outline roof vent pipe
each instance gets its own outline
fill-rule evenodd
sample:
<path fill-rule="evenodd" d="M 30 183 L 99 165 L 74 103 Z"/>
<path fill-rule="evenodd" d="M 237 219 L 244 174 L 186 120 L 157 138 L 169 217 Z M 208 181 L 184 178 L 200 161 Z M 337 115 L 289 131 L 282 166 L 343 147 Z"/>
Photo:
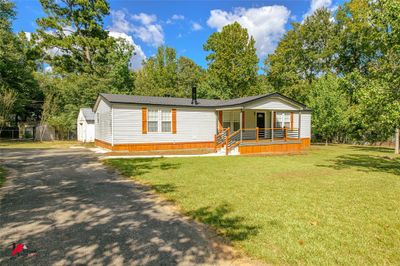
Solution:
<path fill-rule="evenodd" d="M 191 104 L 198 104 L 197 99 L 197 90 L 196 86 L 193 86 L 192 89 L 192 100 Z"/>

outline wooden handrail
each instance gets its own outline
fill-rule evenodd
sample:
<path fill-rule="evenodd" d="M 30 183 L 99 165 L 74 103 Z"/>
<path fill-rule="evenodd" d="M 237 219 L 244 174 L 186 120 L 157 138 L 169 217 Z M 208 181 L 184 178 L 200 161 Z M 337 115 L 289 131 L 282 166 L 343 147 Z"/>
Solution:
<path fill-rule="evenodd" d="M 230 135 L 228 135 L 229 137 L 230 138 L 238 134 L 242 129 L 240 129 L 234 132 Z"/>

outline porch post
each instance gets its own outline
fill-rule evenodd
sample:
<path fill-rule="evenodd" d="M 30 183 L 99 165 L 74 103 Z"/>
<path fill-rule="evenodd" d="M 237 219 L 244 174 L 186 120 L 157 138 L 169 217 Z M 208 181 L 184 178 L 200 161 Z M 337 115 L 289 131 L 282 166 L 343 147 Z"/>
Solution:
<path fill-rule="evenodd" d="M 241 129 L 240 134 L 240 140 L 242 141 L 243 123 L 244 125 L 243 116 L 243 110 L 241 110 L 240 115 L 240 131 Z"/>
<path fill-rule="evenodd" d="M 274 134 L 274 125 L 275 127 L 274 122 L 274 111 L 271 111 L 271 142 L 273 142 Z"/>
<path fill-rule="evenodd" d="M 298 139 L 301 139 L 301 111 L 300 111 L 298 116 L 299 116 L 298 120 L 299 120 L 298 124 L 299 122 L 298 133 Z"/>

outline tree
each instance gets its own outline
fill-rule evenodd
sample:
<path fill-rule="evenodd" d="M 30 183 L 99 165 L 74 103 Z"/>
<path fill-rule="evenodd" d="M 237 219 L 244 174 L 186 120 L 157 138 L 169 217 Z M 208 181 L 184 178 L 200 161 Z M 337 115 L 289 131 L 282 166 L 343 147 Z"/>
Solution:
<path fill-rule="evenodd" d="M 57 92 L 52 96 L 47 94 L 44 98 L 55 97 L 54 103 L 58 105 L 57 112 L 52 114 L 48 121 L 53 121 L 55 126 L 65 131 L 72 129 L 75 125 L 75 119 L 80 107 L 93 106 L 99 92 L 118 93 L 132 93 L 133 87 L 133 76 L 129 68 L 129 61 L 133 52 L 133 46 L 127 43 L 124 39 L 111 37 L 103 26 L 103 18 L 109 14 L 109 4 L 104 0 L 87 0 L 77 1 L 63 0 L 59 1 L 51 0 L 40 0 L 46 16 L 37 20 L 38 28 L 33 40 L 44 49 L 44 62 L 50 65 L 52 74 L 50 83 Z"/>
<path fill-rule="evenodd" d="M 13 91 L 13 95 L 18 95 L 10 111 L 11 113 L 15 114 L 16 120 L 26 120 L 39 115 L 40 107 L 36 103 L 41 101 L 42 96 L 33 75 L 36 66 L 33 62 L 32 51 L 29 43 L 24 34 L 17 35 L 12 32 L 12 22 L 15 17 L 16 13 L 14 9 L 14 4 L 6 0 L 0 0 L 0 82 L 0 86 L 7 88 L 8 92 Z"/>
<path fill-rule="evenodd" d="M 199 84 L 203 71 L 200 66 L 199 66 L 191 60 L 185 57 L 176 58 L 176 53 L 175 49 L 168 47 L 159 47 L 155 56 L 147 59 L 143 64 L 143 68 L 136 73 L 135 88 L 135 94 L 144 95 L 160 96 L 179 97 L 190 97 L 192 86 Z"/>
<path fill-rule="evenodd" d="M 204 50 L 210 52 L 205 59 L 208 61 L 208 70 L 207 75 L 209 86 L 214 92 L 213 94 L 219 98 L 225 99 L 246 96 L 250 88 L 255 85 L 257 81 L 258 63 L 258 59 L 254 45 L 255 43 L 253 37 L 250 37 L 246 29 L 241 27 L 239 23 L 234 23 L 223 27 L 222 31 L 211 34 L 207 41 L 203 46 Z"/>
<path fill-rule="evenodd" d="M 332 14 L 326 9 L 319 9 L 312 15 L 306 18 L 302 24 L 298 23 L 292 23 L 292 29 L 287 32 L 279 43 L 274 53 L 268 56 L 264 62 L 267 75 L 269 81 L 276 90 L 283 93 L 288 96 L 303 102 L 306 101 L 310 86 L 318 77 L 328 73 L 335 73 L 335 58 L 337 43 L 335 23 L 331 19 Z"/>
<path fill-rule="evenodd" d="M 328 74 L 313 83 L 310 96 L 309 95 L 308 106 L 313 110 L 312 129 L 314 134 L 321 137 L 327 143 L 335 138 L 337 139 L 341 137 L 346 133 L 348 104 L 346 96 L 341 90 L 340 80 L 332 74 Z"/>
<path fill-rule="evenodd" d="M 198 87 L 205 73 L 203 69 L 192 60 L 186 57 L 181 56 L 178 60 L 178 67 L 177 71 L 178 87 L 179 97 L 191 97 L 191 90 L 193 86 Z"/>
<path fill-rule="evenodd" d="M 13 90 L 7 89 L 4 87 L 0 87 L 0 134 L 4 126 L 6 126 L 9 121 L 10 121 L 10 117 L 12 112 L 12 108 L 17 99 L 17 95 Z"/>
<path fill-rule="evenodd" d="M 340 43 L 338 50 L 338 68 L 339 74 L 344 76 L 347 81 L 347 90 L 355 111 L 353 117 L 353 126 L 359 130 L 358 138 L 369 142 L 386 141 L 400 126 L 400 80 L 399 76 L 400 68 L 398 63 L 400 59 L 400 20 L 399 16 L 400 10 L 400 3 L 396 1 L 381 0 L 377 1 L 353 0 L 340 7 L 336 17 L 339 29 Z"/>

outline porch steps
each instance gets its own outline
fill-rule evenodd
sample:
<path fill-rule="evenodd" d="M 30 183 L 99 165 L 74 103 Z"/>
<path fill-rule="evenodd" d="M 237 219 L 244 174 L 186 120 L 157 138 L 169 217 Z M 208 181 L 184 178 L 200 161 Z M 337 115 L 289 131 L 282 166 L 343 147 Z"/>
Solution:
<path fill-rule="evenodd" d="M 229 152 L 228 156 L 229 155 L 240 155 L 239 148 L 240 147 L 236 147 L 230 151 Z M 219 148 L 216 153 L 216 154 L 221 155 L 226 155 L 226 150 L 225 146 L 220 148 Z"/>

